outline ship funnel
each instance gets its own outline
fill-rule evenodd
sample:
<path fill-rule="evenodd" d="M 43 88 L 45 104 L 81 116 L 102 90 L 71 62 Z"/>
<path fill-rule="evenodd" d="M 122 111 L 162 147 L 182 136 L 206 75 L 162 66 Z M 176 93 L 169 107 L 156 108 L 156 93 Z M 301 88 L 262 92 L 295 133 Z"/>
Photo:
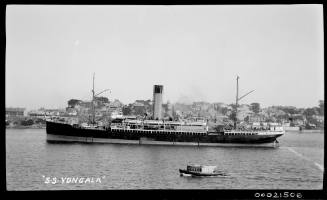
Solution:
<path fill-rule="evenodd" d="M 153 119 L 157 120 L 161 120 L 162 118 L 162 101 L 163 85 L 154 85 L 153 94 Z"/>

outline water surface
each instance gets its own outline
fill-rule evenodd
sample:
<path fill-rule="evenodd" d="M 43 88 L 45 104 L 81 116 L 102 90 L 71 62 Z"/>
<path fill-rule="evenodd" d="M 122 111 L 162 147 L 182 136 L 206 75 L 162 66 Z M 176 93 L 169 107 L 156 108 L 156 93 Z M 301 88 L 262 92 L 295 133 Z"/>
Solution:
<path fill-rule="evenodd" d="M 290 132 L 279 138 L 280 148 L 199 147 L 162 146 L 112 144 L 51 144 L 46 142 L 46 134 L 45 129 L 6 129 L 6 160 L 7 190 L 65 190 L 76 189 L 80 190 L 135 189 L 322 189 L 323 176 L 324 132 L 312 133 Z M 225 172 L 227 176 L 208 178 L 179 177 L 178 168 L 185 168 L 188 163 L 212 165 L 217 165 L 219 169 Z M 62 178 L 75 178 L 93 178 L 94 182 L 73 183 L 61 182 Z M 57 178 L 58 182 L 55 184 L 47 183 L 46 177 Z M 97 177 L 100 181 L 96 182 Z"/>

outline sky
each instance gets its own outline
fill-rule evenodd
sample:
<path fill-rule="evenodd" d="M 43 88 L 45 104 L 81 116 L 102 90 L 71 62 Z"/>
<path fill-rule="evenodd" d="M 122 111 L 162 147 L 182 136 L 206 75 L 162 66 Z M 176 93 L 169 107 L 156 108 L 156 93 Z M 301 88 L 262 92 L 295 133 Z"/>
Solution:
<path fill-rule="evenodd" d="M 251 90 L 256 90 L 240 101 L 241 104 L 260 103 L 262 107 L 277 105 L 294 106 L 304 108 L 318 106 L 318 101 L 324 99 L 323 5 L 309 5 L 304 5 L 180 5 L 162 6 L 140 5 L 136 6 L 100 5 L 8 5 L 6 11 L 6 48 L 5 85 L 6 107 L 23 107 L 27 109 L 50 108 L 65 108 L 69 99 L 92 100 L 92 77 L 95 72 L 95 91 L 99 92 L 105 89 L 111 90 L 102 94 L 110 100 L 118 99 L 125 104 L 131 103 L 138 99 L 152 99 L 153 85 L 160 84 L 164 86 L 163 101 L 189 103 L 196 101 L 234 103 L 236 94 L 236 77 L 239 76 L 239 92 L 241 96 Z"/>

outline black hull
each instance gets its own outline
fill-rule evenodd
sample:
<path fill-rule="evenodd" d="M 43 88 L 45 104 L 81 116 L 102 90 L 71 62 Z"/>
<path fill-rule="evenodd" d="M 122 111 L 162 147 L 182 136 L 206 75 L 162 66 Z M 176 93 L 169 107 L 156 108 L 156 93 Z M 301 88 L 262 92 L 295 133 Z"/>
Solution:
<path fill-rule="evenodd" d="M 179 133 L 172 131 L 163 132 L 157 131 L 147 132 L 139 130 L 118 130 L 107 128 L 109 129 L 90 129 L 73 127 L 72 125 L 47 121 L 46 124 L 47 140 L 50 142 L 79 142 L 120 143 L 151 144 L 193 145 L 204 146 L 217 146 L 225 144 L 242 144 L 246 145 L 275 143 L 277 137 L 281 136 L 283 134 L 261 135 L 227 135 L 222 133 L 214 135 L 209 135 L 205 133 L 189 134 L 185 132 L 183 133 Z"/>

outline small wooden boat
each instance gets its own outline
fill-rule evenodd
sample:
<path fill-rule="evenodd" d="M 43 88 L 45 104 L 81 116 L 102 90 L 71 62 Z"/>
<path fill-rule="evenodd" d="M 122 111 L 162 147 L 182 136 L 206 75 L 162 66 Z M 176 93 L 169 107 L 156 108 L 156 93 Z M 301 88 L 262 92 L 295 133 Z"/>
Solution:
<path fill-rule="evenodd" d="M 213 166 L 197 165 L 187 165 L 187 169 L 179 169 L 180 175 L 183 176 L 220 176 L 225 176 L 226 174 L 222 172 L 217 170 L 217 166 Z"/>

